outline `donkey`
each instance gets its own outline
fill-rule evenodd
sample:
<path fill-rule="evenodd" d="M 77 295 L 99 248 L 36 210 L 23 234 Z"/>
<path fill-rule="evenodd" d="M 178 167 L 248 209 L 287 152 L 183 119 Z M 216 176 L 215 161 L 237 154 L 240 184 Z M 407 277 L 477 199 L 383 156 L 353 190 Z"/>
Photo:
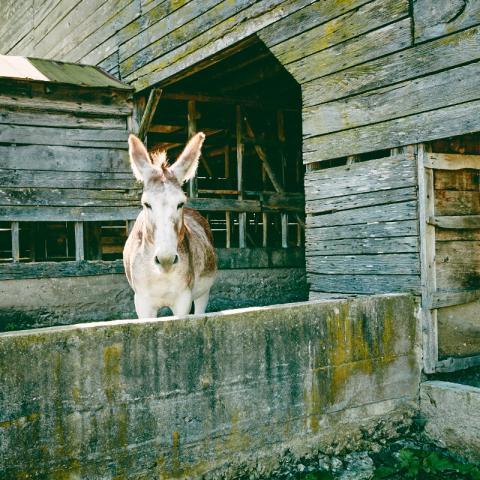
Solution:
<path fill-rule="evenodd" d="M 176 161 L 171 166 L 167 164 L 165 153 L 150 156 L 142 142 L 134 135 L 129 136 L 129 151 L 131 167 L 135 177 L 144 184 L 141 201 L 143 209 L 139 214 L 124 247 L 123 258 L 126 275 L 129 283 L 135 294 L 135 308 L 139 318 L 155 318 L 160 307 L 170 307 L 174 315 L 180 316 L 190 313 L 193 300 L 195 313 L 204 313 L 208 302 L 210 290 L 216 275 L 216 257 L 212 242 L 212 235 L 207 221 L 197 211 L 183 206 L 187 199 L 181 187 L 187 181 L 195 176 L 205 135 L 198 132 L 188 143 Z"/>

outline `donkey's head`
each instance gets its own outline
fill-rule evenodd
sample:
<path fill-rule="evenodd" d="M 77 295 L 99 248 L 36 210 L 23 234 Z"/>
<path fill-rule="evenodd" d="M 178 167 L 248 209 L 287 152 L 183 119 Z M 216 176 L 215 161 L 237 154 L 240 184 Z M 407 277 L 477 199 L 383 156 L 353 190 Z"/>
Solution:
<path fill-rule="evenodd" d="M 170 167 L 167 163 L 165 155 L 150 156 L 142 142 L 134 135 L 129 136 L 129 151 L 132 170 L 137 179 L 143 182 L 144 186 L 141 200 L 144 212 L 145 226 L 144 236 L 146 241 L 153 245 L 153 252 L 152 261 L 167 272 L 179 261 L 178 246 L 184 234 L 183 207 L 187 198 L 181 187 L 183 183 L 194 177 L 197 169 L 202 145 L 206 135 L 202 133 L 197 133 L 188 143 L 179 157 Z"/>

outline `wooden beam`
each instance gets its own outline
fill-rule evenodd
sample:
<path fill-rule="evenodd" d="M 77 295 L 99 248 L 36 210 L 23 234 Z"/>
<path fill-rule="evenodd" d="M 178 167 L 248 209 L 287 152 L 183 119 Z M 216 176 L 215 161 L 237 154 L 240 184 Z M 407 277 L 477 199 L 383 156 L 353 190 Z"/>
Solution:
<path fill-rule="evenodd" d="M 13 262 L 19 262 L 20 258 L 20 254 L 19 233 L 19 222 L 13 221 L 15 222 L 11 222 L 11 236 L 12 252 L 12 256 Z"/>
<path fill-rule="evenodd" d="M 425 162 L 425 167 L 428 168 L 446 170 L 475 169 L 480 169 L 480 155 L 458 154 L 430 153 L 428 153 Z"/>
<path fill-rule="evenodd" d="M 188 127 L 188 137 L 189 139 L 193 137 L 197 131 L 196 116 L 196 105 L 195 100 L 188 100 L 188 111 L 187 115 Z M 198 185 L 197 178 L 195 175 L 188 183 L 187 190 L 188 188 L 188 194 L 190 198 L 194 198 L 198 197 Z"/>
<path fill-rule="evenodd" d="M 85 259 L 84 246 L 84 222 L 75 222 L 74 226 L 75 234 L 75 257 L 76 261 L 82 261 Z"/>
<path fill-rule="evenodd" d="M 153 88 L 150 92 L 148 100 L 140 123 L 138 132 L 137 136 L 143 141 L 145 138 L 148 131 L 157 107 L 159 101 L 162 95 L 162 89 Z"/>
<path fill-rule="evenodd" d="M 430 308 L 434 309 L 439 308 L 449 307 L 450 306 L 461 305 L 479 300 L 480 300 L 480 288 L 475 290 L 464 291 L 458 292 L 435 292 L 431 297 L 431 304 Z"/>
<path fill-rule="evenodd" d="M 428 224 L 434 226 L 441 228 L 448 229 L 480 229 L 480 215 L 466 215 L 464 216 L 430 216 L 428 219 Z"/>
<path fill-rule="evenodd" d="M 282 248 L 287 248 L 288 246 L 288 214 L 286 213 L 282 213 L 281 216 L 281 236 Z"/>
<path fill-rule="evenodd" d="M 242 108 L 240 105 L 236 105 L 236 145 L 237 167 L 237 188 L 239 191 L 238 199 L 243 199 L 243 160 L 244 156 L 243 131 L 243 125 L 244 121 Z M 240 211 L 239 216 L 239 248 L 246 248 L 246 213 Z"/>
<path fill-rule="evenodd" d="M 226 225 L 226 248 L 229 249 L 231 248 L 231 215 L 229 211 L 226 211 L 225 213 Z"/>
<path fill-rule="evenodd" d="M 446 373 L 453 372 L 470 368 L 480 366 L 480 355 L 476 355 L 474 356 L 457 358 L 451 357 L 437 362 L 435 368 L 435 372 L 442 373 Z"/>

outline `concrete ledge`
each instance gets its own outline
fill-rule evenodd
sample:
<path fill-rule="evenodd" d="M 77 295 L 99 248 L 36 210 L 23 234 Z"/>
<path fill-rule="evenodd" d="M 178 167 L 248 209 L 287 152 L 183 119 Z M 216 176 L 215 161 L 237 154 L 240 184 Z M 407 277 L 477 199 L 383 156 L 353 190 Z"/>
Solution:
<path fill-rule="evenodd" d="M 480 461 L 480 388 L 464 385 L 441 381 L 430 381 L 421 384 L 421 404 L 421 410 L 426 419 L 425 431 L 429 438 L 441 446 L 456 452 L 473 461 Z"/>
<path fill-rule="evenodd" d="M 298 458 L 321 450 L 333 453 L 348 448 L 365 447 L 373 441 L 397 435 L 397 430 L 405 428 L 416 410 L 420 372 L 416 336 L 416 301 L 410 296 L 390 295 L 358 299 L 312 302 L 214 313 L 196 317 L 118 321 L 4 333 L 0 335 L 0 377 L 3 381 L 0 397 L 0 478 L 82 478 L 97 479 L 236 478 L 246 473 L 253 475 L 273 471 L 287 451 Z"/>

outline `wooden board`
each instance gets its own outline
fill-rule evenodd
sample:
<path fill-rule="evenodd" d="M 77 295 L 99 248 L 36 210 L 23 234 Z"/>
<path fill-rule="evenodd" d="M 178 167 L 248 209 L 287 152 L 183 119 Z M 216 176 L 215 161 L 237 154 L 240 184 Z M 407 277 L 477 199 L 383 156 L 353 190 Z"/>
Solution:
<path fill-rule="evenodd" d="M 476 100 L 468 103 L 451 106 L 427 112 L 335 133 L 308 138 L 304 142 L 304 163 L 311 163 L 356 154 L 417 143 L 453 135 L 460 135 L 480 130 L 480 118 L 478 114 L 480 106 L 480 101 Z"/>
<path fill-rule="evenodd" d="M 334 46 L 286 65 L 288 70 L 301 85 L 312 80 L 374 59 L 405 48 L 412 44 L 411 27 L 411 19 L 407 18 L 398 22 L 386 26 Z"/>
<path fill-rule="evenodd" d="M 429 0 L 418 0 L 413 3 L 413 12 L 415 24 L 415 41 L 420 42 L 447 35 L 474 25 L 480 24 L 480 3 L 475 0 L 451 0 L 447 1 Z"/>
<path fill-rule="evenodd" d="M 476 61 L 480 58 L 480 27 L 473 27 L 466 30 L 452 35 L 381 57 L 363 64 L 349 68 L 309 82 L 302 86 L 302 90 L 304 106 L 308 107 L 347 96 L 351 96 L 390 85 L 394 79 L 395 83 L 427 75 L 457 66 L 461 63 Z"/>
<path fill-rule="evenodd" d="M 460 154 L 432 153 L 428 153 L 425 162 L 425 166 L 428 168 L 446 170 L 475 169 L 480 169 L 480 155 Z"/>
<path fill-rule="evenodd" d="M 480 98 L 480 61 L 471 64 L 400 83 L 351 97 L 304 109 L 303 114 L 303 135 L 306 137 L 353 128 L 439 108 Z"/>

